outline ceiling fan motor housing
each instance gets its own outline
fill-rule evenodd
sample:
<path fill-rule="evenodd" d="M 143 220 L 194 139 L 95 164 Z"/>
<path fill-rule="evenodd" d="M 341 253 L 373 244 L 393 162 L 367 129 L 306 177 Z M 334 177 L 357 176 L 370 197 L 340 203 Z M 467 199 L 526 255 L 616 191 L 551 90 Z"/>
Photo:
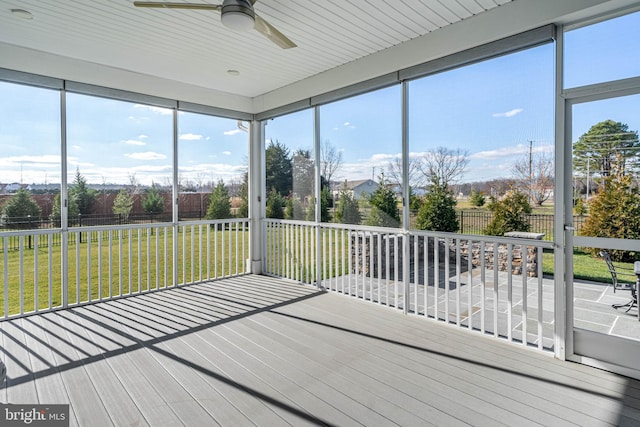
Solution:
<path fill-rule="evenodd" d="M 224 25 L 230 28 L 238 30 L 249 30 L 254 27 L 255 19 L 255 14 L 251 2 L 248 0 L 224 0 L 221 10 L 221 20 Z"/>

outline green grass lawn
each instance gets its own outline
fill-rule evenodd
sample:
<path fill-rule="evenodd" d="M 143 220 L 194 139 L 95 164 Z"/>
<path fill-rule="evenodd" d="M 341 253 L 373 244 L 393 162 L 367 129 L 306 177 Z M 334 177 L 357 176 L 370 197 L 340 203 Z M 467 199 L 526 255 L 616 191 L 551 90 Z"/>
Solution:
<path fill-rule="evenodd" d="M 91 244 L 87 243 L 86 232 L 82 243 L 76 244 L 75 239 L 68 245 L 68 300 L 70 304 L 114 296 L 123 295 L 174 285 L 173 272 L 173 228 L 166 228 L 147 235 L 145 230 L 134 230 L 130 236 L 127 230 L 113 232 L 110 241 L 105 231 L 102 239 L 98 239 L 95 232 Z M 0 276 L 3 286 L 0 296 L 0 317 L 5 315 L 5 296 L 4 292 L 5 274 L 8 280 L 8 315 L 20 313 L 20 306 L 26 312 L 35 310 L 37 294 L 37 308 L 44 309 L 57 306 L 62 305 L 62 246 L 51 246 L 51 254 L 45 240 L 40 241 L 38 250 L 25 248 L 21 262 L 19 251 L 9 251 L 5 261 L 0 259 Z M 202 229 L 187 227 L 186 232 L 178 233 L 177 270 L 178 283 L 188 283 L 206 280 L 208 272 L 211 278 L 244 272 L 248 251 L 249 236 L 248 231 L 216 230 L 204 225 Z M 207 261 L 207 232 L 211 250 Z M 20 301 L 20 288 L 23 288 L 23 302 Z M 239 255 L 236 259 L 236 245 Z M 242 245 L 244 236 L 244 254 Z"/>
<path fill-rule="evenodd" d="M 581 250 L 575 250 L 573 258 L 574 268 L 574 279 L 580 279 L 599 282 L 611 283 L 611 275 L 603 259 L 599 257 L 595 257 Z M 553 252 L 545 251 L 543 255 L 543 273 L 553 275 L 555 271 L 554 266 Z M 615 267 L 633 269 L 633 263 L 614 262 Z M 632 283 L 632 278 L 619 277 L 619 281 Z"/>

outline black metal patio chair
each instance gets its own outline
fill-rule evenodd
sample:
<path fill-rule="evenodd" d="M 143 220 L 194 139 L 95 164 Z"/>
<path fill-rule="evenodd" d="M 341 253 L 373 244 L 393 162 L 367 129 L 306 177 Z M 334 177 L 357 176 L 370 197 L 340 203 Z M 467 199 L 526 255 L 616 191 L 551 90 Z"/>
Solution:
<path fill-rule="evenodd" d="M 623 304 L 612 304 L 613 309 L 617 309 L 627 307 L 626 312 L 630 312 L 631 308 L 638 305 L 637 298 L 637 289 L 640 278 L 633 268 L 615 267 L 608 252 L 603 250 L 599 253 L 606 263 L 612 278 L 612 284 L 614 293 L 618 290 L 631 291 L 632 299 Z M 635 283 L 622 283 L 618 280 L 618 276 L 623 276 L 632 277 L 635 279 Z"/>

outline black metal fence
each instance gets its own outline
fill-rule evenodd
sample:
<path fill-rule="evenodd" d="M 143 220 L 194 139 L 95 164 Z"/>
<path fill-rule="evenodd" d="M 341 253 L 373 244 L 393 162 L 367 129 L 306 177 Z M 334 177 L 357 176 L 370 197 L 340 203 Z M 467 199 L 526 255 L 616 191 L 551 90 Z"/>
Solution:
<path fill-rule="evenodd" d="M 69 244 L 75 244 L 78 239 L 81 244 L 88 241 L 97 242 L 100 235 L 97 231 L 84 231 L 79 233 L 73 232 L 73 228 L 83 227 L 119 225 L 137 225 L 172 222 L 172 213 L 151 214 L 141 213 L 128 215 L 116 214 L 81 214 L 69 219 L 70 232 L 68 238 Z M 13 231 L 60 228 L 60 220 L 45 218 L 19 217 L 5 218 L 0 218 L 0 231 Z M 36 245 L 41 248 L 49 244 L 49 234 L 37 237 L 31 234 L 23 235 L 23 249 L 33 249 Z M 201 211 L 181 211 L 179 215 L 179 221 L 198 220 L 205 219 Z M 8 251 L 20 250 L 20 236 L 5 236 Z M 60 246 L 62 238 L 60 233 L 55 233 L 51 235 L 51 246 Z M 102 233 L 102 240 L 108 239 L 108 233 Z M 3 241 L 0 245 L 0 253 L 5 249 Z M 128 230 L 123 230 L 124 237 L 128 239 Z"/>
<path fill-rule="evenodd" d="M 492 212 L 479 210 L 461 210 L 456 212 L 459 225 L 459 232 L 463 234 L 483 234 L 483 231 L 491 221 L 493 217 Z M 526 214 L 525 217 L 530 225 L 530 232 L 539 233 L 544 233 L 544 240 L 553 240 L 554 230 L 554 214 Z M 588 216 L 574 216 L 573 220 L 576 234 L 581 230 Z"/>

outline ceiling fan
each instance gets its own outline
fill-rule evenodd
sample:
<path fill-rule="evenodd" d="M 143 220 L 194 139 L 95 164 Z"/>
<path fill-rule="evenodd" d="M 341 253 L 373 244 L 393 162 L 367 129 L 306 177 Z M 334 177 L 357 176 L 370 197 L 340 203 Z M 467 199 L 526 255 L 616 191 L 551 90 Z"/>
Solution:
<path fill-rule="evenodd" d="M 158 8 L 191 9 L 208 10 L 213 10 L 221 13 L 221 23 L 227 27 L 235 30 L 246 31 L 251 29 L 255 29 L 281 48 L 286 49 L 297 47 L 298 46 L 278 30 L 255 13 L 253 5 L 257 0 L 224 0 L 221 5 L 207 4 L 160 2 L 134 1 L 133 5 L 137 7 Z"/>

